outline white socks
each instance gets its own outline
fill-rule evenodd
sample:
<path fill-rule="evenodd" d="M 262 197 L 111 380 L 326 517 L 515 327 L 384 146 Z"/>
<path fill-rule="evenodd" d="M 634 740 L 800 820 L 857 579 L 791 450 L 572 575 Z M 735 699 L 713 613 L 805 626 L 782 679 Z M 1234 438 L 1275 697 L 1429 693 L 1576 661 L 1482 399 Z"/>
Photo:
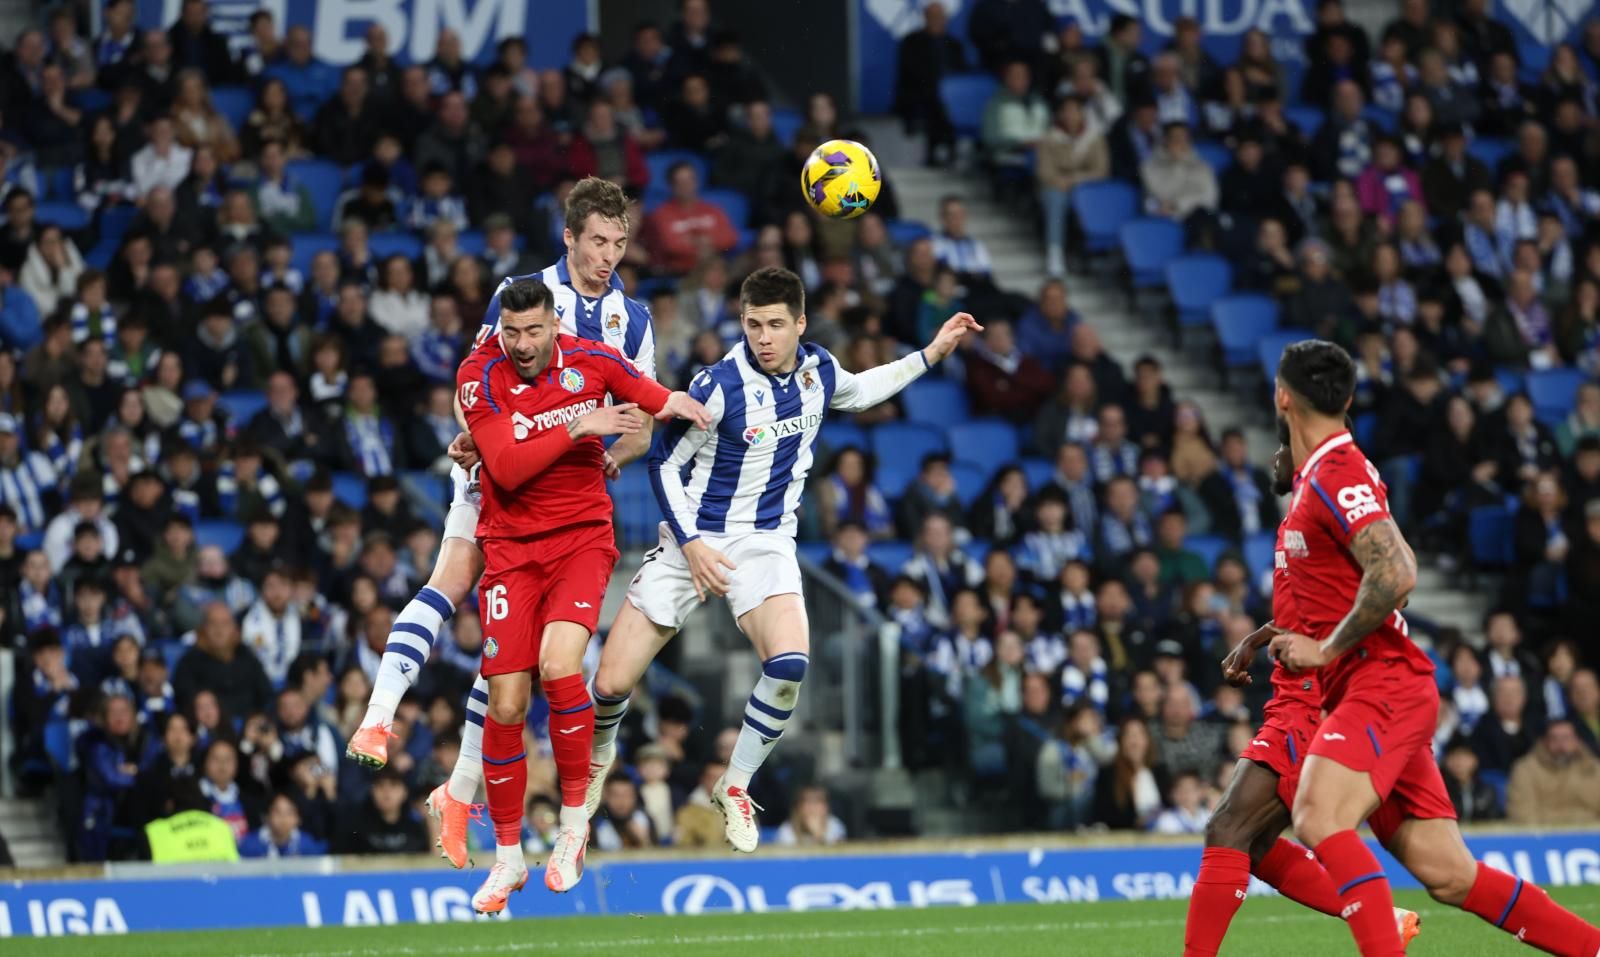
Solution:
<path fill-rule="evenodd" d="M 793 652 L 775 656 L 763 663 L 763 674 L 747 703 L 743 722 L 725 777 L 727 785 L 747 789 L 752 778 L 780 738 L 793 712 L 809 661 L 807 654 Z"/>
<path fill-rule="evenodd" d="M 447 791 L 453 799 L 467 803 L 473 803 L 483 780 L 482 755 L 482 744 L 488 704 L 488 681 L 480 674 L 475 680 L 466 704 L 466 720 L 461 729 L 461 745 L 458 758 L 447 783 Z"/>
<path fill-rule="evenodd" d="M 445 595 L 425 585 L 407 604 L 398 615 L 385 647 L 362 726 L 391 723 L 401 699 L 416 683 L 431 654 L 434 643 L 442 626 L 454 613 L 454 607 Z"/>

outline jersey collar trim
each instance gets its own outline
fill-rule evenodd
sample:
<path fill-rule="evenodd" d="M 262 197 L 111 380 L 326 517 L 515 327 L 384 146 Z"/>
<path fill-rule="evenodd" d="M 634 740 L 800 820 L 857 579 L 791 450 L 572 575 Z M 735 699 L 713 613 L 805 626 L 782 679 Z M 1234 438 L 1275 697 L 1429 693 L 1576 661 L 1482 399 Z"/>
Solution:
<path fill-rule="evenodd" d="M 1349 431 L 1341 431 L 1328 437 L 1311 453 L 1306 462 L 1298 471 L 1297 476 L 1305 476 L 1311 474 L 1313 468 L 1325 454 L 1337 448 L 1351 443 L 1353 439 Z"/>
<path fill-rule="evenodd" d="M 570 273 L 567 265 L 568 257 L 564 255 L 557 260 L 555 266 L 557 279 L 561 283 L 572 287 L 575 293 L 577 292 L 571 281 Z M 616 272 L 612 271 L 608 287 L 612 290 L 619 290 L 623 288 L 623 284 Z"/>

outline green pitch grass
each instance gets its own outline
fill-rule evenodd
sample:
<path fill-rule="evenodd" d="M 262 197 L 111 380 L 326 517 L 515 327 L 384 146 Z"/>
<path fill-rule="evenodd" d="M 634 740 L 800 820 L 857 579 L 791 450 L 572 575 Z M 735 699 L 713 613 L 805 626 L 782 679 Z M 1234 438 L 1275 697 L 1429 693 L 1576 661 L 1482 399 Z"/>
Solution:
<path fill-rule="evenodd" d="M 751 914 L 717 916 L 571 918 L 358 928 L 285 929 L 133 935 L 114 938 L 10 939 L 0 949 L 7 957 L 107 955 L 118 957 L 209 957 L 287 955 L 298 957 L 420 957 L 424 955 L 597 954 L 642 957 L 660 953 L 713 957 L 986 957 L 1058 957 L 1077 954 L 1173 956 L 1181 952 L 1186 900 L 1015 905 L 915 910 Z M 1222 952 L 1227 957 L 1313 957 L 1354 954 L 1353 942 L 1342 922 L 1303 909 L 1281 898 L 1249 900 L 1238 914 Z M 1476 918 L 1435 904 L 1418 892 L 1400 893 L 1398 902 L 1423 914 L 1422 932 L 1409 949 L 1410 955 L 1527 955 L 1536 953 Z M 1592 922 L 1600 917 L 1600 887 L 1556 889 L 1553 896 Z M 248 919 L 248 901 L 240 901 L 240 922 Z"/>

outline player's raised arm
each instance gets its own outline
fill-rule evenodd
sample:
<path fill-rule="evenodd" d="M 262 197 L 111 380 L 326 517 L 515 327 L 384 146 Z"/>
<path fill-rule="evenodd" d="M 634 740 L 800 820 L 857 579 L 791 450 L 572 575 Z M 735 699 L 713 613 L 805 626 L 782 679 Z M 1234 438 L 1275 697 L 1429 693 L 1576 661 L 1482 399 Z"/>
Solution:
<path fill-rule="evenodd" d="M 840 367 L 836 369 L 836 388 L 830 406 L 841 411 L 858 411 L 873 407 L 894 396 L 950 354 L 969 331 L 983 331 L 971 314 L 961 312 L 948 319 L 933 340 L 920 351 L 858 374 L 849 373 Z"/>
<path fill-rule="evenodd" d="M 1254 660 L 1256 652 L 1265 647 L 1279 634 L 1284 633 L 1272 621 L 1268 621 L 1247 636 L 1226 655 L 1221 664 L 1225 681 L 1237 687 L 1242 687 L 1251 684 L 1253 680 L 1249 672 Z"/>

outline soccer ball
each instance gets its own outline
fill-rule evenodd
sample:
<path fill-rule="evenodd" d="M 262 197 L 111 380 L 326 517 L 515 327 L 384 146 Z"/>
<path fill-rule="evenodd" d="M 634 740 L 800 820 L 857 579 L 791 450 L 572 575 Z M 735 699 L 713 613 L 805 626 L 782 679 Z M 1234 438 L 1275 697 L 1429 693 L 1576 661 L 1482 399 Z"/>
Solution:
<path fill-rule="evenodd" d="M 801 175 L 801 185 L 808 204 L 821 215 L 837 219 L 851 219 L 864 213 L 877 198 L 881 185 L 881 175 L 877 160 L 868 148 L 855 141 L 839 139 L 822 143 L 804 163 Z"/>

